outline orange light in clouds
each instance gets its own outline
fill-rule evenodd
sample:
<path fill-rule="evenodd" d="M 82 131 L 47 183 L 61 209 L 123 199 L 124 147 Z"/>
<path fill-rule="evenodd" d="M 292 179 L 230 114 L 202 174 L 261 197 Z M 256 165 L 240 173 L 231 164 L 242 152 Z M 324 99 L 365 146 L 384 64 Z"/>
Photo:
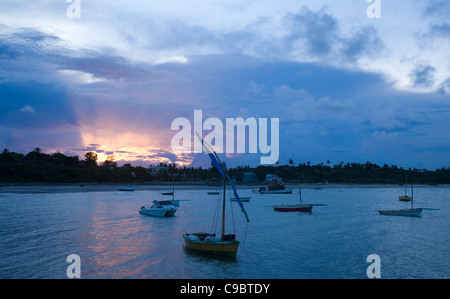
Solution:
<path fill-rule="evenodd" d="M 109 155 L 113 155 L 116 162 L 125 161 L 130 162 L 134 161 L 139 162 L 145 162 L 145 164 L 149 164 L 170 163 L 175 162 L 179 165 L 189 165 L 192 160 L 188 156 L 178 157 L 176 161 L 172 161 L 169 157 L 161 156 L 162 153 L 171 153 L 170 142 L 163 142 L 166 141 L 157 135 L 147 134 L 143 134 L 139 132 L 119 132 L 102 128 L 94 128 L 85 126 L 81 126 L 81 131 L 82 141 L 84 145 L 90 151 L 96 152 L 98 157 L 98 163 L 104 162 Z M 169 145 L 168 148 L 164 147 L 164 143 Z M 170 140 L 171 136 L 166 137 Z"/>

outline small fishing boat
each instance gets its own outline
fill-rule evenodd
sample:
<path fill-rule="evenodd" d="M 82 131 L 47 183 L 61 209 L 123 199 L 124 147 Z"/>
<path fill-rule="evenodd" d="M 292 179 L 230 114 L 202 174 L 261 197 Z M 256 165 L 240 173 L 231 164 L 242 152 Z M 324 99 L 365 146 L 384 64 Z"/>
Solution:
<path fill-rule="evenodd" d="M 379 210 L 379 214 L 381 215 L 394 216 L 398 216 L 417 217 L 421 217 L 423 209 L 419 208 L 413 208 L 413 204 L 414 200 L 413 195 L 413 187 L 411 184 L 411 208 L 409 209 L 389 210 Z"/>
<path fill-rule="evenodd" d="M 287 189 L 284 184 L 284 183 L 281 178 L 280 178 L 275 175 L 269 175 L 267 176 L 268 186 L 266 187 L 260 187 L 258 191 L 258 193 L 263 194 L 292 194 L 293 189 Z"/>
<path fill-rule="evenodd" d="M 121 187 L 117 189 L 120 191 L 135 191 L 135 188 L 131 186 L 126 186 L 128 187 Z"/>
<path fill-rule="evenodd" d="M 301 190 L 299 187 L 299 204 L 291 205 L 274 205 L 273 208 L 275 211 L 286 212 L 293 212 L 297 211 L 302 212 L 312 212 L 312 209 L 313 205 L 311 204 L 302 204 Z"/>
<path fill-rule="evenodd" d="M 266 190 L 260 190 L 259 193 L 262 194 L 292 194 L 293 190 L 292 189 L 276 190 L 270 190 L 264 189 Z"/>
<path fill-rule="evenodd" d="M 312 212 L 312 209 L 313 205 L 311 204 L 306 204 L 302 205 L 301 204 L 297 205 L 279 205 L 273 206 L 274 210 L 284 212 L 292 212 L 296 211 L 305 212 Z"/>
<path fill-rule="evenodd" d="M 203 233 L 195 233 L 191 234 L 187 233 L 188 234 L 182 234 L 187 248 L 194 251 L 208 254 L 235 257 L 237 253 L 238 247 L 240 242 L 235 240 L 235 234 L 227 234 L 217 238 L 215 234 Z"/>
<path fill-rule="evenodd" d="M 414 209 L 410 209 L 390 210 L 381 210 L 378 212 L 382 215 L 393 216 L 402 216 L 417 217 L 421 217 L 422 211 L 422 209 L 418 208 Z"/>
<path fill-rule="evenodd" d="M 154 205 L 150 206 L 146 205 L 142 206 L 139 212 L 140 214 L 149 216 L 160 217 L 171 217 L 175 216 L 177 209 L 171 202 L 172 201 L 154 201 Z"/>
<path fill-rule="evenodd" d="M 405 202 L 410 201 L 411 201 L 411 197 L 404 195 L 406 196 L 400 196 L 398 197 L 400 201 L 407 201 Z"/>
<path fill-rule="evenodd" d="M 401 201 L 405 201 L 406 202 L 411 201 L 412 198 L 411 197 L 407 195 L 407 175 L 405 178 L 405 192 L 404 196 L 400 196 L 397 198 Z"/>
<path fill-rule="evenodd" d="M 223 177 L 223 189 L 222 212 L 222 217 L 221 236 L 217 238 L 215 233 L 206 233 L 202 232 L 198 233 L 187 233 L 183 234 L 186 249 L 192 250 L 198 252 L 215 255 L 221 255 L 235 257 L 240 243 L 236 238 L 235 234 L 225 234 L 225 217 L 226 195 L 226 189 L 227 181 L 231 183 L 235 197 L 247 221 L 249 221 L 248 216 L 238 194 L 234 183 L 227 172 L 225 165 L 220 162 L 220 160 L 212 147 L 205 143 L 201 137 L 197 132 L 197 135 L 201 142 L 203 147 L 210 158 L 214 165 Z"/>
<path fill-rule="evenodd" d="M 217 191 L 210 191 L 212 192 L 207 192 L 208 195 L 219 195 L 219 192 Z"/>

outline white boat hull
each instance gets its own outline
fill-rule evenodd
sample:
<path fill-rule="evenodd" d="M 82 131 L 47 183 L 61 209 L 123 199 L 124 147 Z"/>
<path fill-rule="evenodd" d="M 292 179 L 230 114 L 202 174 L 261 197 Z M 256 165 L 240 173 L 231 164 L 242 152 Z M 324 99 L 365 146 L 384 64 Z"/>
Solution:
<path fill-rule="evenodd" d="M 149 216 L 158 217 L 174 217 L 177 210 L 173 205 L 168 205 L 166 206 L 153 206 L 150 208 L 142 208 L 139 212 L 140 214 Z"/>
<path fill-rule="evenodd" d="M 156 217 L 165 217 L 167 211 L 163 210 L 156 210 L 148 209 L 144 209 L 139 212 L 143 215 L 144 215 Z"/>

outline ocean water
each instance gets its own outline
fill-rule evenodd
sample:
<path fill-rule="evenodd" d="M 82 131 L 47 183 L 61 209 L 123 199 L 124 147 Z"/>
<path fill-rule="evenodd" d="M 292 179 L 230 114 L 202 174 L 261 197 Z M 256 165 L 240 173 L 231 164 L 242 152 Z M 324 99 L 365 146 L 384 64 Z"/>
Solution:
<path fill-rule="evenodd" d="M 71 263 L 66 261 L 69 255 L 76 254 L 80 257 L 81 278 L 182 278 L 279 279 L 324 278 L 367 278 L 366 270 L 372 264 L 366 260 L 369 255 L 376 254 L 380 259 L 381 278 L 450 278 L 450 189 L 437 187 L 416 187 L 414 206 L 425 208 L 421 218 L 382 216 L 376 211 L 383 209 L 409 208 L 411 204 L 398 201 L 396 197 L 402 193 L 402 188 L 344 188 L 302 189 L 303 203 L 327 204 L 324 206 L 315 206 L 311 214 L 298 212 L 286 213 L 273 211 L 272 204 L 298 203 L 298 194 L 284 195 L 271 195 L 253 194 L 250 187 L 239 190 L 240 196 L 252 196 L 250 202 L 244 203 L 250 219 L 248 225 L 235 202 L 227 204 L 227 233 L 235 233 L 241 242 L 236 259 L 211 257 L 192 253 L 184 249 L 182 236 L 184 232 L 214 231 L 214 216 L 218 201 L 218 195 L 208 195 L 205 189 L 184 189 L 180 186 L 176 188 L 175 198 L 183 200 L 174 218 L 155 218 L 138 214 L 139 207 L 156 199 L 168 199 L 160 191 L 57 193 L 44 193 L 26 194 L 0 193 L 0 278 L 67 278 L 67 270 Z"/>

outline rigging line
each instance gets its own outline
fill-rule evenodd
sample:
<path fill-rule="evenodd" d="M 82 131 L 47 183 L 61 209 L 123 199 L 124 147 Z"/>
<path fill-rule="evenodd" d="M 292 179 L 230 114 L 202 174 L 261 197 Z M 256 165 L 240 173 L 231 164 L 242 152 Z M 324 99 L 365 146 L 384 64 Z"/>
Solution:
<path fill-rule="evenodd" d="M 230 195 L 230 206 L 229 204 L 230 208 L 232 217 L 233 229 L 233 233 L 236 234 L 235 224 L 234 215 L 232 203 L 231 198 L 231 188 L 229 185 L 228 187 Z"/>
<path fill-rule="evenodd" d="M 218 221 L 219 216 L 218 218 L 220 207 L 220 192 L 219 194 L 216 198 L 216 206 L 213 220 L 211 232 L 212 232 L 216 233 L 217 229 Z"/>
<path fill-rule="evenodd" d="M 243 242 L 241 243 L 244 245 L 246 240 L 248 227 L 248 223 L 247 221 L 246 226 L 245 233 Z"/>
<path fill-rule="evenodd" d="M 242 245 L 240 248 L 249 259 L 258 266 L 261 266 L 261 264 L 257 263 L 255 260 L 251 258 L 243 248 Z"/>

